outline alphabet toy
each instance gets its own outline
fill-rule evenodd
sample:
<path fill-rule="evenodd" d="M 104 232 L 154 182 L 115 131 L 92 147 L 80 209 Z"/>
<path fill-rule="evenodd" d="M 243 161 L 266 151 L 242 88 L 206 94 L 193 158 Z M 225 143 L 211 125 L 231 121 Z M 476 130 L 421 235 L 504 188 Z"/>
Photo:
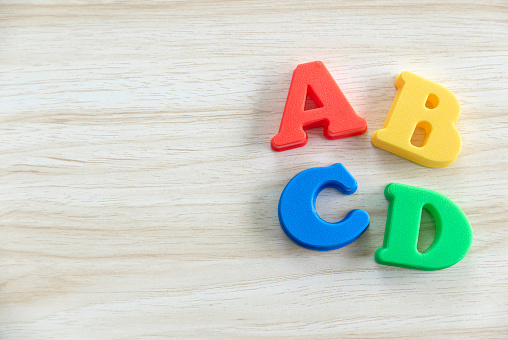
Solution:
<path fill-rule="evenodd" d="M 455 203 L 445 196 L 434 191 L 393 182 L 385 187 L 385 195 L 389 203 L 383 246 L 375 252 L 375 260 L 381 264 L 428 271 L 446 268 L 455 264 L 465 257 L 472 245 L 472 229 L 466 215 Z M 371 136 L 374 145 L 427 167 L 446 167 L 454 162 L 461 150 L 461 138 L 455 126 L 459 118 L 460 106 L 454 95 L 447 88 L 406 71 L 396 77 L 395 84 L 398 90 L 383 127 Z M 320 251 L 341 248 L 353 242 L 362 235 L 369 226 L 370 218 L 365 211 L 357 209 L 351 211 L 340 222 L 328 223 L 318 216 L 315 205 L 317 196 L 324 188 L 333 187 L 347 195 L 353 194 L 358 187 L 355 180 L 342 164 L 338 163 L 328 167 L 310 168 L 298 174 L 287 184 L 280 197 L 278 209 L 279 220 L 283 230 L 289 238 L 302 247 Z M 365 120 L 357 115 L 322 62 L 317 61 L 299 65 L 294 71 L 279 131 L 270 144 L 275 151 L 282 151 L 306 145 L 308 137 L 304 130 L 320 126 L 324 126 L 324 134 L 329 140 L 363 134 L 368 126 Z M 417 248 L 422 208 L 435 217 L 436 233 L 432 245 L 422 254 Z M 426 136 L 420 148 L 412 144 L 411 139 L 417 128 L 424 128 Z M 305 99 L 308 94 L 318 107 L 305 111 Z"/>
<path fill-rule="evenodd" d="M 386 186 L 385 191 L 385 196 L 389 201 L 389 205 L 383 247 L 378 249 L 375 254 L 375 258 L 378 263 L 389 265 L 422 270 L 438 270 L 452 266 L 466 256 L 472 244 L 472 231 L 471 226 L 465 214 L 455 203 L 445 196 L 434 191 L 402 184 L 393 183 Z M 424 253 L 418 252 L 417 246 L 422 208 L 434 217 L 436 230 L 434 241 Z"/>
<path fill-rule="evenodd" d="M 385 196 L 390 201 L 383 246 L 376 251 L 375 258 L 378 263 L 388 265 L 429 271 L 443 269 L 456 264 L 468 253 L 472 243 L 472 230 L 467 218 L 461 209 L 447 197 L 434 191 L 402 184 L 392 183 L 385 187 Z M 308 169 L 298 174 L 287 184 L 280 197 L 278 211 L 280 224 L 288 237 L 298 245 L 313 250 L 331 250 L 343 247 L 353 242 L 362 235 L 369 225 L 370 217 L 365 211 L 357 209 L 350 211 L 343 220 L 336 223 L 328 223 L 318 216 L 315 206 L 316 198 L 323 189 L 333 187 L 347 195 L 354 194 L 358 184 L 342 164 L 338 163 L 329 167 L 317 167 Z M 417 249 L 418 236 L 422 209 L 426 210 L 435 218 L 436 232 L 433 244 L 422 254 Z"/>
<path fill-rule="evenodd" d="M 350 211 L 343 220 L 336 223 L 330 223 L 321 219 L 316 212 L 315 203 L 318 195 L 325 188 L 332 187 L 347 195 L 353 194 L 357 189 L 356 181 L 342 164 L 338 163 L 329 167 L 318 167 L 308 169 L 298 174 L 287 184 L 280 197 L 278 210 L 280 223 L 287 236 L 300 246 L 316 250 L 331 250 L 346 246 L 356 240 L 368 227 L 370 220 L 369 216 L 365 211 L 357 209 Z"/>
<path fill-rule="evenodd" d="M 451 91 L 442 86 L 409 72 L 405 71 L 395 78 L 395 84 L 398 90 L 382 129 L 374 132 L 371 139 L 374 145 L 424 166 L 438 168 L 447 166 L 453 163 L 457 158 L 461 148 L 461 141 L 460 136 L 455 126 L 460 116 L 460 107 L 458 101 Z M 417 126 L 423 128 L 426 134 L 423 144 L 420 148 L 411 143 L 411 138 Z"/>
<path fill-rule="evenodd" d="M 327 139 L 338 139 L 362 134 L 366 132 L 367 126 L 366 120 L 358 116 L 323 63 L 319 61 L 301 64 L 294 71 L 281 123 L 278 134 L 271 141 L 272 150 L 283 151 L 303 146 L 307 143 L 308 137 L 304 130 L 324 126 L 324 133 Z M 318 108 L 304 111 L 307 93 L 316 104 Z"/>

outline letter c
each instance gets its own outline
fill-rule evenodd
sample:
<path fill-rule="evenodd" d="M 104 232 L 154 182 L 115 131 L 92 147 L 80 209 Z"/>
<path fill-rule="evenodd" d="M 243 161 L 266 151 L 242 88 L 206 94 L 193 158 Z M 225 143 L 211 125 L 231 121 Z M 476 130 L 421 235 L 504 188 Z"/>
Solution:
<path fill-rule="evenodd" d="M 362 235 L 369 225 L 370 221 L 369 215 L 363 210 L 355 209 L 349 212 L 344 219 L 335 223 L 330 223 L 321 219 L 317 213 L 315 205 L 317 197 L 323 189 L 332 187 L 347 195 L 353 194 L 357 189 L 357 182 L 342 164 L 338 163 L 328 167 L 317 167 L 308 169 L 298 174 L 287 184 L 280 197 L 278 209 L 279 220 L 282 228 L 288 237 L 298 245 L 310 249 L 323 251 L 341 248 L 353 242 Z"/>

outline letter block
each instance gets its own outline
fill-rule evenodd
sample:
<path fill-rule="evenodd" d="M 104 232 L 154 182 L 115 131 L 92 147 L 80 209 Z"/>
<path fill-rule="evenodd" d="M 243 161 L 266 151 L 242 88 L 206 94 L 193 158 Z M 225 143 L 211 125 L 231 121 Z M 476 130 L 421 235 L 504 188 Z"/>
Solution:
<path fill-rule="evenodd" d="M 358 116 L 323 63 L 318 61 L 298 65 L 294 71 L 278 135 L 272 138 L 271 146 L 274 151 L 282 151 L 304 146 L 307 142 L 308 137 L 304 130 L 319 127 L 324 127 L 324 133 L 327 139 L 338 139 L 362 134 L 366 132 L 367 126 L 366 120 Z M 305 111 L 305 102 L 308 94 L 316 104 L 317 108 Z"/>
<path fill-rule="evenodd" d="M 460 136 L 455 126 L 460 116 L 460 106 L 454 94 L 446 88 L 412 73 L 405 71 L 396 77 L 395 84 L 398 90 L 382 129 L 375 131 L 372 137 L 372 143 L 376 146 L 427 167 L 446 167 L 455 161 L 461 149 L 461 141 Z M 416 146 L 411 143 L 411 139 L 417 127 L 425 129 L 425 138 L 422 146 Z"/>
<path fill-rule="evenodd" d="M 321 219 L 316 212 L 315 203 L 318 195 L 325 188 L 332 187 L 347 195 L 353 194 L 357 188 L 356 180 L 350 174 L 342 164 L 338 163 L 329 167 L 318 167 L 308 169 L 296 175 L 286 186 L 281 195 L 278 208 L 279 220 L 282 228 L 288 237 L 300 246 L 315 250 L 331 250 L 346 246 L 356 240 L 367 228 L 370 222 L 369 216 L 364 210 L 355 209 L 349 212 L 344 219 L 335 223 L 330 223 Z"/>
<path fill-rule="evenodd" d="M 459 206 L 445 196 L 432 190 L 396 183 L 392 183 L 385 187 L 385 195 L 389 202 L 388 212 L 383 246 L 376 251 L 375 258 L 378 263 L 388 265 L 429 271 L 442 269 L 452 266 L 466 256 L 472 244 L 472 228 L 466 216 Z M 417 248 L 422 209 L 426 209 L 435 220 L 436 230 L 434 241 L 424 253 L 420 253 Z"/>

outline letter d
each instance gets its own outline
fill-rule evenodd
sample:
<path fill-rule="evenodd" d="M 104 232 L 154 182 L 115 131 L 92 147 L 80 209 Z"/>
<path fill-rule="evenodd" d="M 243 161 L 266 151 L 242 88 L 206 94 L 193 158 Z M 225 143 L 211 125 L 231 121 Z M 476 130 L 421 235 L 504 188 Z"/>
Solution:
<path fill-rule="evenodd" d="M 472 231 L 470 223 L 462 210 L 455 203 L 445 196 L 434 191 L 402 184 L 392 183 L 385 187 L 385 195 L 389 202 L 387 220 L 383 246 L 376 251 L 375 258 L 378 263 L 388 265 L 428 271 L 443 269 L 454 265 L 466 256 L 472 244 Z M 422 209 L 426 209 L 434 217 L 436 228 L 435 239 L 427 251 L 420 253 L 417 248 Z"/>

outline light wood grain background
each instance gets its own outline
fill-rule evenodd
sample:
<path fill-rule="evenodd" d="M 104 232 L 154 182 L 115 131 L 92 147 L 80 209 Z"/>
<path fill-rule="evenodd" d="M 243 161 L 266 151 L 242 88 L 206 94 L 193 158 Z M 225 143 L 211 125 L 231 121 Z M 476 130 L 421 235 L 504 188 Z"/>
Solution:
<path fill-rule="evenodd" d="M 10 339 L 254 338 L 443 337 L 502 338 L 508 337 L 508 221 L 506 204 L 508 191 L 508 4 L 506 0 L 490 1 L 99 1 L 0 1 L 0 339 Z M 382 244 L 388 204 L 382 193 L 385 186 L 393 181 L 436 190 L 451 198 L 465 211 L 474 229 L 474 243 L 466 258 L 453 267 L 435 272 L 421 272 L 376 264 L 373 254 Z M 448 87 L 458 98 L 463 110 L 458 125 L 464 143 L 456 163 L 442 170 L 423 167 L 372 146 L 369 136 L 383 124 L 396 91 L 394 77 L 405 69 Z M 323 218 L 335 222 L 353 208 L 365 209 L 371 216 L 371 226 L 359 240 L 344 248 L 328 252 L 311 251 L 295 245 L 283 233 L 276 218 L 279 195 L 292 176 L 310 167 L 331 165 L 341 161 L 358 181 L 358 193 L 347 197 L 328 189 L 318 197 L 317 208 Z M 297 64 L 322 59 L 357 112 L 369 122 L 367 134 L 332 142 L 324 138 L 320 129 L 309 131 L 309 142 L 305 147 L 280 153 L 272 152 L 269 140 L 277 133 L 293 70 Z M 421 242 L 432 240 L 432 228 L 426 228 Z"/>

